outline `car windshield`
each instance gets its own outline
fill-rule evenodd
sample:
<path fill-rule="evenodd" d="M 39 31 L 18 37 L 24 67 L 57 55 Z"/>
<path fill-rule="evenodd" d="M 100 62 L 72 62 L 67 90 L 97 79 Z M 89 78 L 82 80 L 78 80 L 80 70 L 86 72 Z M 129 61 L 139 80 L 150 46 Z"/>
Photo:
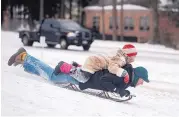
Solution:
<path fill-rule="evenodd" d="M 67 20 L 60 20 L 60 24 L 63 28 L 70 29 L 80 29 L 81 27 L 79 24 L 73 21 Z"/>

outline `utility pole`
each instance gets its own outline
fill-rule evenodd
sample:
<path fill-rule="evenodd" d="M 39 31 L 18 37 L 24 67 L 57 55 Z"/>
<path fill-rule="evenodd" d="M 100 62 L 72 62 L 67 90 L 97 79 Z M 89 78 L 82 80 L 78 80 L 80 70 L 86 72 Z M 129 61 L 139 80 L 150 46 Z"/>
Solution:
<path fill-rule="evenodd" d="M 117 14 L 116 5 L 117 4 L 116 0 L 113 0 L 113 8 L 112 13 L 113 11 L 112 15 L 113 23 L 113 40 L 117 40 L 117 30 L 116 29 L 117 25 L 116 14 L 117 16 L 116 12 Z"/>
<path fill-rule="evenodd" d="M 123 18 L 124 20 L 123 15 L 124 17 L 123 12 L 124 14 L 123 5 L 123 0 L 121 0 L 121 4 L 120 17 L 120 41 L 123 41 L 124 40 L 123 33 L 124 26 L 123 25 Z"/>
<path fill-rule="evenodd" d="M 102 0 L 102 20 L 101 18 L 102 22 L 102 36 L 103 40 L 107 40 L 105 38 L 105 21 L 104 12 L 105 14 L 104 7 L 104 0 Z"/>
<path fill-rule="evenodd" d="M 44 16 L 44 0 L 40 0 L 40 15 L 39 19 L 42 20 Z"/>

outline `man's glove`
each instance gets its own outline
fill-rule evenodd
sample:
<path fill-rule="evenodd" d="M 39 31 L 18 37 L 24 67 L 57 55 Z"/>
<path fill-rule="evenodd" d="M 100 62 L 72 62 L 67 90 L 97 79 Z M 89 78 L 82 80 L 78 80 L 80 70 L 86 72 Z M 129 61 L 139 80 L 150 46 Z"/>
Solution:
<path fill-rule="evenodd" d="M 72 61 L 72 65 L 76 67 L 81 67 L 81 65 L 74 61 Z"/>
<path fill-rule="evenodd" d="M 128 97 L 130 95 L 130 91 L 126 90 L 123 90 L 120 94 L 121 97 L 126 96 L 124 97 Z"/>
<path fill-rule="evenodd" d="M 121 90 L 123 91 L 119 90 L 114 91 L 117 93 L 122 97 L 124 96 L 127 97 L 130 95 L 130 91 L 126 90 Z"/>

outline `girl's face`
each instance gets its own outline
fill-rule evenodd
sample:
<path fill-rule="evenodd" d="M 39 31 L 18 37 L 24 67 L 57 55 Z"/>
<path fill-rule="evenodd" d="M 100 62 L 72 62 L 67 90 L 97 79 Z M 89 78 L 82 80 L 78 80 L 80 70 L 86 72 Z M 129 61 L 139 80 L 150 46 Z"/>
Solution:
<path fill-rule="evenodd" d="M 128 62 L 131 63 L 135 61 L 136 56 L 130 56 L 132 57 L 128 57 Z"/>
<path fill-rule="evenodd" d="M 143 85 L 143 81 L 144 82 L 142 78 L 139 78 L 138 82 L 137 82 L 136 86 L 141 85 Z"/>

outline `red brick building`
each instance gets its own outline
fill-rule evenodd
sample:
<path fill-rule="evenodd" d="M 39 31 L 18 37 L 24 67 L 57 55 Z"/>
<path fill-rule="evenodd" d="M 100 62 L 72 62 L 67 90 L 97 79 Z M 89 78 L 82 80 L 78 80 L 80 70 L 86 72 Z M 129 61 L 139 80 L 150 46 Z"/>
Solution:
<path fill-rule="evenodd" d="M 153 27 L 152 20 L 152 13 L 151 9 L 150 9 L 140 6 L 128 4 L 125 4 L 123 7 L 124 11 L 123 16 L 123 35 L 125 39 L 130 39 L 130 41 L 145 42 L 149 41 L 147 40 L 151 38 L 152 38 L 152 31 Z M 104 9 L 105 10 L 104 17 L 106 18 L 102 19 L 102 7 L 98 6 L 93 6 L 85 7 L 84 12 L 85 10 L 85 20 L 86 18 L 85 25 L 86 27 L 91 28 L 94 26 L 98 29 L 101 34 L 102 32 L 102 20 L 104 20 L 105 24 L 105 36 L 106 34 L 107 38 L 111 38 L 112 36 L 112 9 L 113 9 L 111 5 L 109 6 L 105 6 Z M 121 8 L 119 4 L 116 8 L 117 10 L 117 33 L 118 39 L 120 39 L 119 37 L 121 32 L 120 29 L 121 28 L 120 23 L 120 10 Z M 161 16 L 159 21 L 161 26 L 160 26 L 161 28 L 163 24 L 161 24 L 165 22 L 162 20 L 167 18 L 168 17 Z M 179 32 L 179 28 L 174 28 L 175 32 Z"/>

